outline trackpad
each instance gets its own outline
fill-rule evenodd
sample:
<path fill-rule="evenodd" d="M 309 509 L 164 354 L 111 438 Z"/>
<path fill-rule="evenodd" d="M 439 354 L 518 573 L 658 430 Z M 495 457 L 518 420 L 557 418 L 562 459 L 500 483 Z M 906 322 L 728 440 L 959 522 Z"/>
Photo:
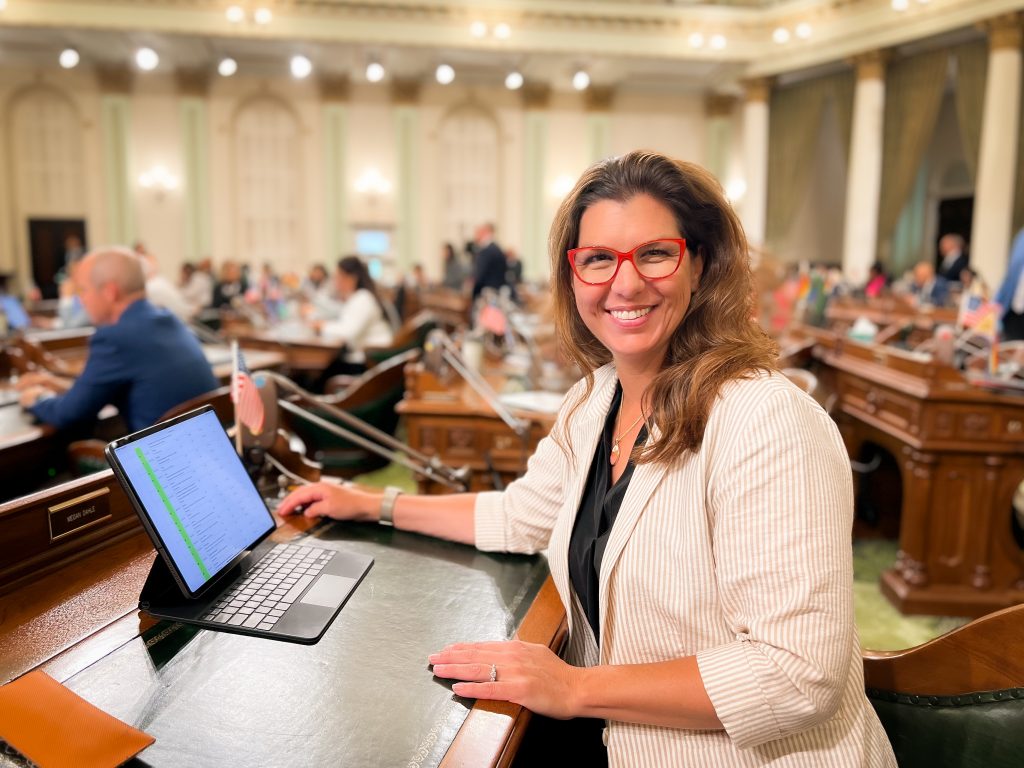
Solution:
<path fill-rule="evenodd" d="M 328 574 L 322 574 L 299 602 L 306 604 L 311 604 L 330 608 L 338 606 L 356 583 L 356 579 Z"/>

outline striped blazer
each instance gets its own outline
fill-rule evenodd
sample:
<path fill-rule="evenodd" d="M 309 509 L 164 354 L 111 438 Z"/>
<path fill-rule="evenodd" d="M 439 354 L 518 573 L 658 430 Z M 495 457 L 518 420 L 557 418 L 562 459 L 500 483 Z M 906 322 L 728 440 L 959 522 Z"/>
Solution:
<path fill-rule="evenodd" d="M 567 430 L 574 459 L 548 437 L 540 442 L 524 476 L 503 491 L 479 494 L 475 510 L 476 544 L 482 550 L 532 552 L 547 548 L 552 577 L 567 610 L 570 634 L 566 660 L 575 665 L 651 663 L 695 654 L 704 685 L 725 731 L 698 731 L 609 721 L 605 736 L 611 766 L 896 766 L 888 740 L 864 693 L 862 663 L 853 617 L 851 540 L 852 484 L 847 454 L 834 423 L 812 399 L 779 374 L 764 374 L 726 384 L 712 408 L 702 446 L 669 465 L 640 464 L 635 470 L 608 541 L 599 576 L 600 639 L 597 643 L 569 581 L 567 549 L 587 475 L 615 391 L 616 373 L 611 364 L 596 371 L 594 391 L 572 416 Z M 582 381 L 566 396 L 566 405 L 577 401 L 584 392 Z M 569 417 L 564 405 L 554 430 Z"/>

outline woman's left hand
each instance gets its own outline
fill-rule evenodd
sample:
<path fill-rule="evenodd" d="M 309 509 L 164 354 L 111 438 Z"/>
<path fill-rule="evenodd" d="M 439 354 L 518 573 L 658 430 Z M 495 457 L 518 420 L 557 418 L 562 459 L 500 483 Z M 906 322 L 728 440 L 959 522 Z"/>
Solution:
<path fill-rule="evenodd" d="M 585 670 L 570 665 L 563 661 L 545 645 L 513 641 L 452 644 L 427 659 L 433 666 L 433 673 L 439 677 L 463 681 L 455 684 L 452 689 L 457 695 L 472 698 L 509 701 L 525 707 L 533 712 L 559 719 L 566 719 L 578 716 L 576 699 L 581 678 Z M 491 682 L 492 664 L 495 671 L 495 680 Z"/>

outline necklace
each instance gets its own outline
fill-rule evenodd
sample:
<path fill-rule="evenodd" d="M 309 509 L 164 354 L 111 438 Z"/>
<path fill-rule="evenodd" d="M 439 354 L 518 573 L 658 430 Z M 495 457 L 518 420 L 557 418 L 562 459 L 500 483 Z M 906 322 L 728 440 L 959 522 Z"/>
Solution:
<path fill-rule="evenodd" d="M 614 437 L 609 457 L 609 461 L 612 466 L 616 464 L 620 456 L 620 451 L 619 444 L 623 437 L 631 431 L 643 418 L 643 412 L 631 424 L 616 437 Z"/>

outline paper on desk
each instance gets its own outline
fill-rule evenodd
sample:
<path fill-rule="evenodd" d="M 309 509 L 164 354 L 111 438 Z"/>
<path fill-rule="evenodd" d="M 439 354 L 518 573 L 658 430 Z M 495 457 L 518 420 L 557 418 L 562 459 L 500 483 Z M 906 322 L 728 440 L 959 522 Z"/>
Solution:
<path fill-rule="evenodd" d="M 553 414 L 559 411 L 565 394 L 545 391 L 523 391 L 500 394 L 499 398 L 503 404 L 511 408 Z"/>
<path fill-rule="evenodd" d="M 154 742 L 154 738 L 103 712 L 38 669 L 0 687 L 0 737 L 33 763 L 43 768 L 104 768 L 120 765 Z"/>

